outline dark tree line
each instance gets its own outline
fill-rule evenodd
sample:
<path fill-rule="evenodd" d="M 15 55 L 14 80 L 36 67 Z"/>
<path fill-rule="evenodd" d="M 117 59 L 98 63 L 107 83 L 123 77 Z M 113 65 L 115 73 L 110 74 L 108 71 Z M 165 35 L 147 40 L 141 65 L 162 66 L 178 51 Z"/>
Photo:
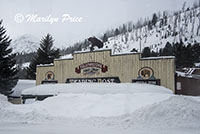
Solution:
<path fill-rule="evenodd" d="M 16 85 L 18 81 L 17 72 L 18 74 L 18 69 L 16 65 L 16 61 L 15 58 L 16 54 L 12 54 L 12 48 L 10 48 L 11 41 L 10 37 L 6 35 L 6 31 L 4 27 L 2 25 L 2 20 L 0 20 L 0 94 L 8 95 L 12 93 L 12 90 Z"/>
<path fill-rule="evenodd" d="M 152 50 L 148 47 L 145 47 L 142 52 L 142 57 L 149 57 L 166 56 L 175 56 L 176 60 L 176 67 L 178 68 L 189 67 L 193 67 L 194 65 L 194 63 L 196 63 L 200 62 L 200 44 L 195 42 L 195 44 L 193 45 L 190 44 L 186 45 L 181 41 L 178 44 L 178 42 L 174 44 L 170 44 L 168 41 L 165 46 L 165 47 L 158 52 L 150 51 Z"/>

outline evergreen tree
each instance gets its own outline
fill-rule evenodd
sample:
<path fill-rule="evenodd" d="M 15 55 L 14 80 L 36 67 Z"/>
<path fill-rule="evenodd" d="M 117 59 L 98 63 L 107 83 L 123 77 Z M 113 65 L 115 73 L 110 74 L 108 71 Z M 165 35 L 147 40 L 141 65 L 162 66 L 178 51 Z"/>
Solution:
<path fill-rule="evenodd" d="M 151 51 L 149 47 L 145 47 L 142 52 L 142 57 L 150 57 L 151 55 Z"/>
<path fill-rule="evenodd" d="M 167 42 L 164 48 L 163 50 L 162 48 L 160 55 L 163 56 L 173 56 L 174 55 L 173 50 L 173 49 L 172 45 L 168 42 Z"/>
<path fill-rule="evenodd" d="M 152 21 L 152 25 L 153 23 L 154 27 L 157 22 L 157 18 L 158 20 L 156 13 L 154 13 L 153 16 Z"/>
<path fill-rule="evenodd" d="M 152 51 L 151 50 L 150 56 L 153 57 L 158 57 L 159 55 L 159 53 Z"/>
<path fill-rule="evenodd" d="M 151 21 L 148 21 L 148 30 L 152 30 L 152 25 Z"/>
<path fill-rule="evenodd" d="M 126 33 L 127 32 L 127 28 L 125 24 L 123 24 L 122 29 L 122 33 Z"/>
<path fill-rule="evenodd" d="M 167 25 L 168 15 L 167 11 L 164 11 L 163 14 L 163 24 L 164 26 Z"/>
<path fill-rule="evenodd" d="M 6 35 L 6 31 L 4 27 L 2 25 L 2 19 L 0 22 L 0 93 L 6 95 L 8 95 L 12 93 L 12 90 L 16 85 L 18 81 L 18 77 L 17 76 L 18 70 L 16 66 L 15 56 L 17 55 L 13 54 L 12 53 L 12 48 L 10 48 L 11 39 L 8 38 L 10 37 Z"/>
<path fill-rule="evenodd" d="M 119 35 L 120 33 L 119 34 L 119 30 L 120 29 L 116 28 L 115 33 L 115 35 Z"/>
<path fill-rule="evenodd" d="M 59 58 L 60 57 L 59 53 L 59 49 L 54 49 L 53 47 L 53 43 L 54 41 L 51 35 L 50 34 L 46 34 L 48 35 L 46 36 L 42 39 L 40 43 L 40 47 L 37 51 L 37 53 L 33 58 L 28 68 L 26 69 L 27 73 L 27 78 L 30 79 L 36 79 L 36 69 L 37 65 L 42 64 L 49 64 L 54 62 L 52 61 L 56 58 Z"/>
<path fill-rule="evenodd" d="M 195 43 L 192 47 L 192 52 L 194 59 L 195 62 L 200 62 L 200 44 L 199 43 Z"/>
<path fill-rule="evenodd" d="M 103 37 L 103 42 L 107 42 L 108 40 L 108 38 L 106 34 L 104 34 Z"/>
<path fill-rule="evenodd" d="M 187 58 L 186 53 L 189 51 L 187 51 L 185 46 L 184 45 L 182 41 L 181 40 L 179 44 L 177 41 L 177 43 L 173 45 L 173 48 L 176 59 L 176 67 L 179 68 L 187 67 Z"/>
<path fill-rule="evenodd" d="M 185 58 L 184 67 L 193 67 L 195 62 L 194 56 L 192 50 L 192 45 L 190 44 L 188 44 L 186 48 L 185 46 L 184 60 Z"/>

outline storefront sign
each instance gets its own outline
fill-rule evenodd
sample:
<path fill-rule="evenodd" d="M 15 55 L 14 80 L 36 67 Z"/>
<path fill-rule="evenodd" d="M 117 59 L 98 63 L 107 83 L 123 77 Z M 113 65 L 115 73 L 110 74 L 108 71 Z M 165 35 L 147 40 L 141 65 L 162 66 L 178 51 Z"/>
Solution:
<path fill-rule="evenodd" d="M 107 66 L 97 62 L 88 62 L 80 65 L 78 66 L 80 67 L 76 67 L 75 70 L 76 73 L 79 74 L 81 73 L 81 70 L 83 70 L 83 75 L 90 75 L 99 74 L 101 69 L 102 74 L 103 73 L 104 73 L 108 71 L 108 67 Z"/>
<path fill-rule="evenodd" d="M 119 77 L 98 77 L 96 78 L 68 78 L 66 81 L 66 83 L 120 83 L 120 81 Z"/>
<path fill-rule="evenodd" d="M 152 68 L 148 67 L 144 67 L 140 69 L 138 73 L 138 78 L 143 79 L 154 79 L 154 72 Z"/>
<path fill-rule="evenodd" d="M 156 85 L 160 85 L 160 79 L 156 79 L 154 76 L 154 72 L 152 68 L 148 67 L 145 67 L 141 68 L 138 72 L 138 78 L 137 79 L 133 79 L 132 82 L 135 83 L 143 83 Z"/>
<path fill-rule="evenodd" d="M 42 81 L 41 84 L 51 84 L 58 83 L 58 81 L 56 80 L 54 80 L 55 75 L 52 71 L 48 71 L 45 75 L 45 80 Z"/>
<path fill-rule="evenodd" d="M 156 85 L 160 85 L 160 79 L 148 79 L 150 80 L 142 79 L 134 79 L 133 78 L 132 83 L 143 83 Z"/>
<path fill-rule="evenodd" d="M 54 80 L 54 76 L 55 76 L 53 72 L 52 71 L 48 71 L 45 75 L 45 80 L 48 81 Z"/>
<path fill-rule="evenodd" d="M 41 84 L 55 84 L 59 82 L 57 80 L 53 80 L 49 81 L 43 80 Z"/>

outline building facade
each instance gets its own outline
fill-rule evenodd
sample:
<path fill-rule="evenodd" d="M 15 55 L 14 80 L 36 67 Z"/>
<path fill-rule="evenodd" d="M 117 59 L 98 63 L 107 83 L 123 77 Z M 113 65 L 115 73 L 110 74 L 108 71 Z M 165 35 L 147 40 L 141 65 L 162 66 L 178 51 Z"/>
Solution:
<path fill-rule="evenodd" d="M 174 90 L 175 86 L 175 61 L 174 57 L 170 56 L 166 57 L 146 58 L 140 58 L 140 53 L 136 53 L 113 55 L 111 54 L 111 50 L 100 50 L 102 51 L 84 52 L 74 53 L 73 58 L 69 59 L 56 59 L 52 65 L 37 66 L 37 70 L 36 83 L 37 85 L 47 83 L 65 83 L 88 82 L 114 82 L 118 83 L 121 82 L 125 83 L 125 82 L 129 83 L 134 82 L 154 84 L 163 86 L 172 90 Z"/>

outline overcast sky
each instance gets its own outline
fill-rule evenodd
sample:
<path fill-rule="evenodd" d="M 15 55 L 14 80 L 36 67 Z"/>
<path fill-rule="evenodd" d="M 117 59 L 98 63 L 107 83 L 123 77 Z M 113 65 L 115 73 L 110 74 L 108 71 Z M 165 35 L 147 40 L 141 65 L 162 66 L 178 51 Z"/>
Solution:
<path fill-rule="evenodd" d="M 39 39 L 48 33 L 52 35 L 55 40 L 55 45 L 59 47 L 72 45 L 73 43 L 86 38 L 90 36 L 101 34 L 105 31 L 111 28 L 114 28 L 126 22 L 131 20 L 135 22 L 140 18 L 150 17 L 155 12 L 167 10 L 176 10 L 180 9 L 185 1 L 188 5 L 192 5 L 196 0 L 0 0 L 0 19 L 3 19 L 3 24 L 7 30 L 7 34 L 11 36 L 14 40 L 15 38 L 25 34 L 29 34 L 33 35 Z M 26 16 L 30 14 L 36 15 L 39 17 L 46 17 L 51 15 L 52 20 L 58 18 L 58 21 L 52 24 L 49 22 L 28 22 Z M 80 18 L 82 22 L 77 22 L 75 23 L 68 20 L 62 23 L 62 14 L 67 14 L 73 17 L 75 16 Z M 23 22 L 18 23 L 15 21 L 20 21 L 22 17 L 20 16 L 16 17 L 17 12 L 24 16 Z"/>

